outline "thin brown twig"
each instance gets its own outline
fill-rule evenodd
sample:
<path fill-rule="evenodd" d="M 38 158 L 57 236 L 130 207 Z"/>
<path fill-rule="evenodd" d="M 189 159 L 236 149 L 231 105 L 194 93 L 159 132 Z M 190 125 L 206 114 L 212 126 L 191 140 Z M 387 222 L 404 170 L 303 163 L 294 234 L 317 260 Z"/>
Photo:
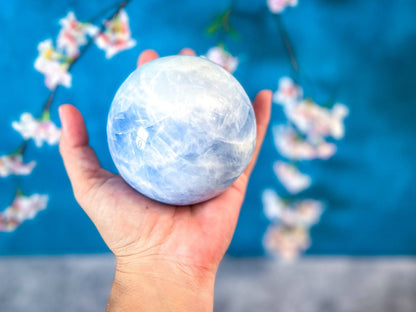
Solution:
<path fill-rule="evenodd" d="M 296 73 L 299 73 L 299 67 L 295 54 L 294 50 L 293 50 L 291 42 L 284 26 L 282 22 L 281 18 L 279 14 L 276 14 L 276 19 L 278 26 L 279 31 L 283 40 L 285 47 L 291 62 L 292 66 Z"/>

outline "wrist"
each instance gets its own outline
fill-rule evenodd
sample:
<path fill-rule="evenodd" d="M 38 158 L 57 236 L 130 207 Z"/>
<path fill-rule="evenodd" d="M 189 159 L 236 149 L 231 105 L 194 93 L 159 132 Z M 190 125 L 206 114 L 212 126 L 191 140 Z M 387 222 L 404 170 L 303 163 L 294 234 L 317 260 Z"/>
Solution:
<path fill-rule="evenodd" d="M 216 271 L 209 271 L 197 269 L 164 260 L 132 261 L 126 261 L 126 259 L 117 259 L 116 271 L 109 302 L 107 312 L 117 312 L 119 311 L 128 312 L 132 311 L 137 312 L 158 312 L 169 311 L 174 312 L 178 311 L 185 312 L 190 311 L 213 312 L 213 300 L 215 276 Z"/>

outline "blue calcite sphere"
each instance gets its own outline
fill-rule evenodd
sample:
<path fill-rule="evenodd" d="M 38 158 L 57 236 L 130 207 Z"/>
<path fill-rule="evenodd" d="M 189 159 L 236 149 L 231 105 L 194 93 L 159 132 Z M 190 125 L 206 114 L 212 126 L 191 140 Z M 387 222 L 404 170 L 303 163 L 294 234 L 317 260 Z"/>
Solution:
<path fill-rule="evenodd" d="M 112 103 L 108 119 L 107 131 L 110 153 L 119 172 L 126 182 L 143 195 L 164 203 L 176 205 L 185 205 L 198 203 L 214 197 L 221 193 L 240 176 L 248 164 L 255 147 L 256 127 L 254 114 L 251 103 L 243 88 L 234 77 L 221 67 L 204 58 L 189 56 L 170 56 L 151 61 L 135 70 L 120 87 Z"/>

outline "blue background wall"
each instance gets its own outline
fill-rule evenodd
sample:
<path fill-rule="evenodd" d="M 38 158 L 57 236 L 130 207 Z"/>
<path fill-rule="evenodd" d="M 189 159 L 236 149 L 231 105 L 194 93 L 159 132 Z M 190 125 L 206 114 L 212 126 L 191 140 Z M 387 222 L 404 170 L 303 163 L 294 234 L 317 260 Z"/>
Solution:
<path fill-rule="evenodd" d="M 286 10 L 282 17 L 294 45 L 300 66 L 311 81 L 300 81 L 307 94 L 322 102 L 335 98 L 350 107 L 350 115 L 346 121 L 346 137 L 338 143 L 338 153 L 328 161 L 313 161 L 302 164 L 302 170 L 313 177 L 313 186 L 301 195 L 326 200 L 327 208 L 320 223 L 313 228 L 311 254 L 350 254 L 355 255 L 416 254 L 416 173 L 415 117 L 416 61 L 416 2 L 412 0 L 299 0 L 299 7 Z M 117 88 L 134 68 L 138 54 L 146 48 L 154 48 L 162 55 L 175 54 L 184 46 L 192 47 L 201 55 L 216 43 L 217 37 L 206 37 L 204 30 L 214 16 L 228 7 L 226 0 L 193 1 L 135 0 L 127 7 L 133 36 L 139 42 L 135 48 L 119 54 L 109 61 L 104 58 L 104 52 L 92 47 L 72 69 L 73 85 L 71 89 L 60 88 L 52 110 L 52 119 L 58 123 L 57 104 L 74 103 L 85 116 L 92 144 L 105 168 L 115 171 L 107 148 L 105 131 L 107 111 Z M 37 54 L 37 43 L 48 38 L 55 38 L 59 30 L 58 21 L 72 8 L 80 20 L 87 20 L 115 0 L 15 1 L 1 1 L 0 20 L 0 134 L 0 155 L 8 154 L 19 145 L 21 138 L 9 125 L 26 111 L 37 114 L 48 95 L 42 75 L 34 70 L 33 64 Z M 0 233 L 0 254 L 94 253 L 107 251 L 93 225 L 75 202 L 56 146 L 36 149 L 31 143 L 25 159 L 37 159 L 38 164 L 31 176 L 19 179 L 27 192 L 49 193 L 51 199 L 48 208 L 31 221 L 27 221 L 13 233 Z M 231 19 L 241 36 L 239 41 L 227 41 L 230 51 L 243 60 L 235 74 L 252 98 L 262 88 L 276 89 L 279 77 L 293 74 L 274 20 L 265 5 L 265 0 L 239 0 L 238 5 L 239 14 Z M 283 192 L 272 170 L 273 162 L 279 158 L 269 130 L 256 170 L 253 175 L 238 227 L 229 252 L 234 255 L 255 255 L 263 253 L 261 240 L 268 223 L 262 212 L 261 191 L 269 186 Z M 0 179 L 0 208 L 11 204 L 17 183 L 16 178 Z M 278 124 L 284 120 L 279 106 L 273 105 L 272 124 Z"/>

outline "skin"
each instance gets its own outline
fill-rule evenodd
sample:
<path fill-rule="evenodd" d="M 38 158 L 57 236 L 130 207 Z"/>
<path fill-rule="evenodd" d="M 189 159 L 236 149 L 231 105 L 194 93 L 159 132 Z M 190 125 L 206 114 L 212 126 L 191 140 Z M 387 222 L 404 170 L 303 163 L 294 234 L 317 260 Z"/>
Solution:
<path fill-rule="evenodd" d="M 89 145 L 88 136 L 83 117 L 75 107 L 68 104 L 62 105 L 59 109 L 62 127 L 60 150 L 77 201 L 93 222 L 107 245 L 116 257 L 116 271 L 108 306 L 107 312 L 126 311 L 145 312 L 178 311 L 213 311 L 213 291 L 216 272 L 233 236 L 250 175 L 253 169 L 269 123 L 272 93 L 268 90 L 262 90 L 256 97 L 253 104 L 257 125 L 257 140 L 254 154 L 244 173 L 223 193 L 217 197 L 203 203 L 189 206 L 171 206 L 156 202 L 143 196 L 130 187 L 121 177 L 102 168 L 93 149 Z M 152 50 L 146 50 L 138 57 L 138 66 L 157 58 L 158 54 Z M 179 54 L 196 55 L 192 49 L 183 49 Z"/>

